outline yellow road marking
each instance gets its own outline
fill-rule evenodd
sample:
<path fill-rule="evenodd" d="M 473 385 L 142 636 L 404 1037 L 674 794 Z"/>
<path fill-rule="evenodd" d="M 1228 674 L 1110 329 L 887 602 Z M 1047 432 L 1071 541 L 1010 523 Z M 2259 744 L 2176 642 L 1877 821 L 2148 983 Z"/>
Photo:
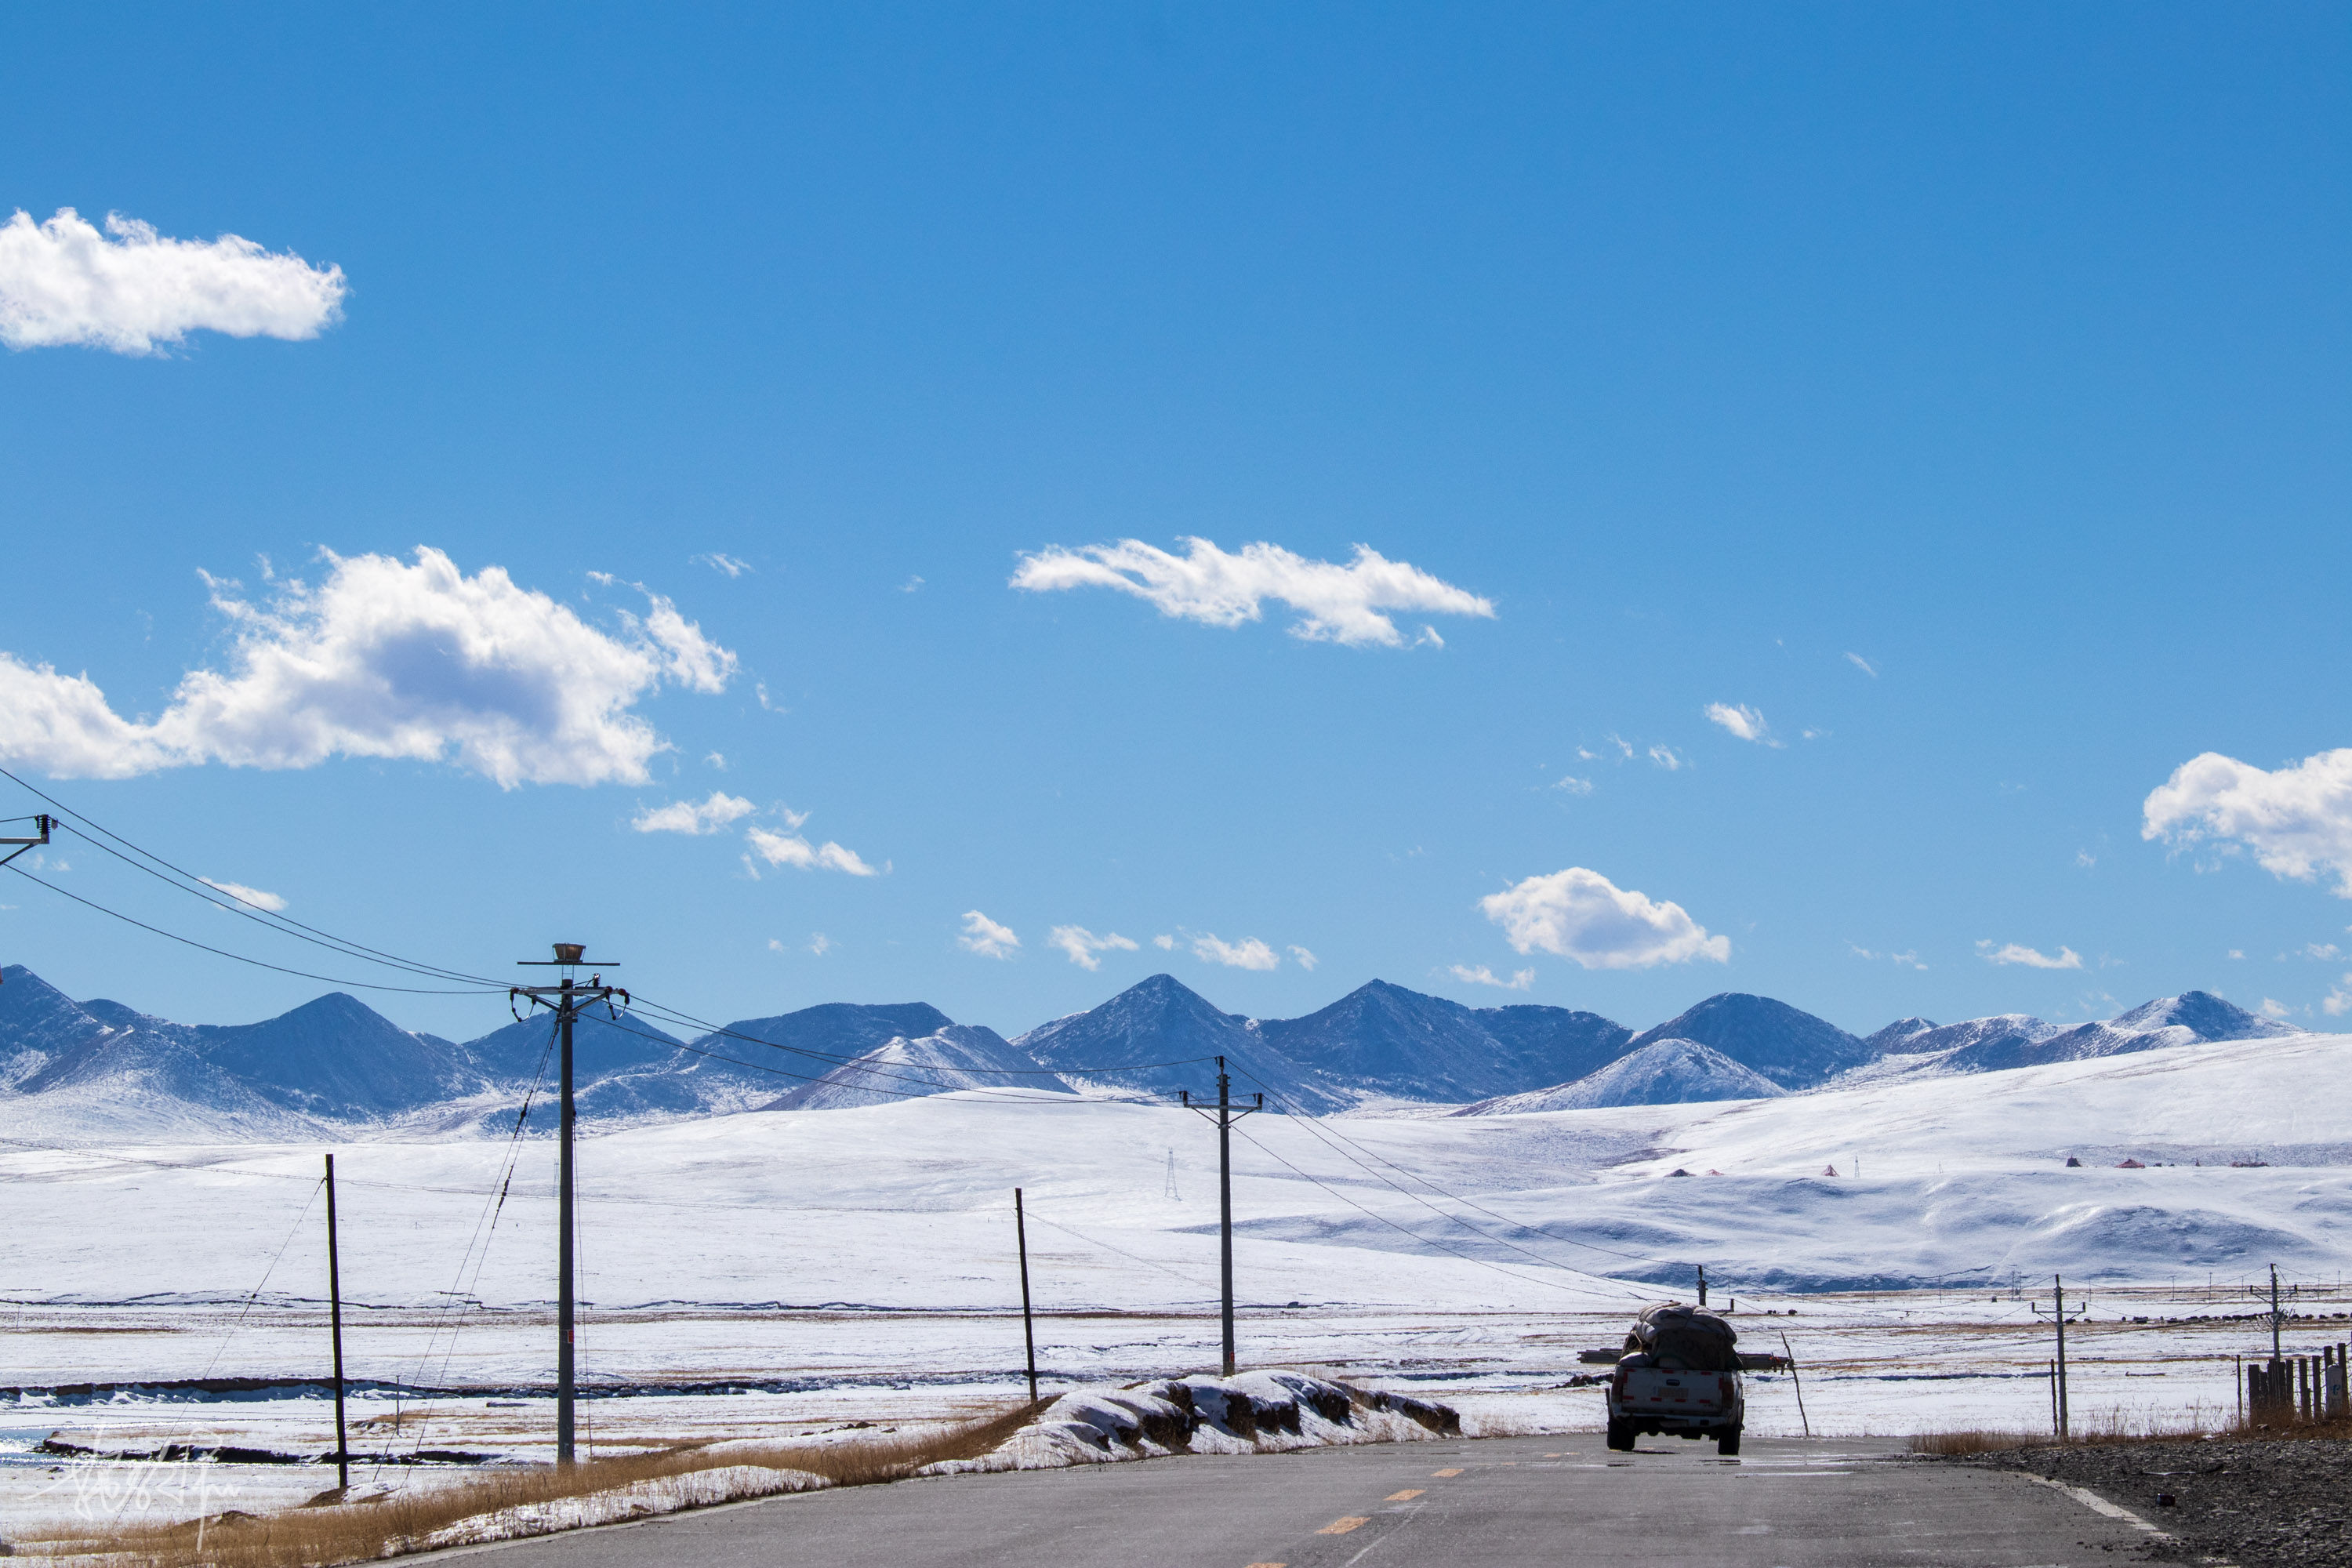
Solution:
<path fill-rule="evenodd" d="M 1338 1535 L 1348 1533 L 1370 1522 L 1367 1516 L 1348 1516 L 1338 1520 L 1316 1532 L 1320 1534 Z"/>
<path fill-rule="evenodd" d="M 1451 1468 L 1433 1472 L 1433 1477 L 1442 1479 L 1456 1477 L 1464 1473 L 1462 1468 Z"/>
<path fill-rule="evenodd" d="M 1425 1489 L 1405 1489 L 1391 1494 L 1382 1500 L 1400 1501 L 1410 1500 L 1424 1494 Z"/>

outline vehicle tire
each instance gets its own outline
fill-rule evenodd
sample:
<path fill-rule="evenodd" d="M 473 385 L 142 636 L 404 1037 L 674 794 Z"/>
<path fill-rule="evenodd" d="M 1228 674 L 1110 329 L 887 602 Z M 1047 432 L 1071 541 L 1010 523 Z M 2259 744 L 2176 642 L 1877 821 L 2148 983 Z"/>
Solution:
<path fill-rule="evenodd" d="M 1635 1435 L 1630 1424 L 1612 1420 L 1608 1424 L 1606 1439 L 1607 1447 L 1612 1451 L 1632 1451 L 1635 1445 Z"/>
<path fill-rule="evenodd" d="M 1718 1436 L 1718 1455 L 1722 1457 L 1736 1457 L 1740 1449 L 1741 1429 L 1735 1427 L 1723 1430 Z"/>

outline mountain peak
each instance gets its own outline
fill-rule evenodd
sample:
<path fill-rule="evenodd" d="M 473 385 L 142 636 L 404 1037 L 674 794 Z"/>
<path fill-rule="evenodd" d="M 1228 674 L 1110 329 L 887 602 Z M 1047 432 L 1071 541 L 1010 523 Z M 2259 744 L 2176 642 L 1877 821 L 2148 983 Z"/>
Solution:
<path fill-rule="evenodd" d="M 2202 990 L 2190 990 L 2176 996 L 2155 998 L 2108 1021 L 2111 1028 L 2132 1032 L 2147 1032 L 2172 1026 L 2187 1027 L 2200 1041 L 2218 1041 L 2284 1035 L 2296 1032 L 2289 1026 L 2265 1019 Z"/>
<path fill-rule="evenodd" d="M 1679 1038 L 1706 1045 L 1785 1089 L 1807 1088 L 1871 1058 L 1865 1043 L 1820 1018 L 1771 998 L 1727 992 L 1709 997 L 1677 1016 L 1633 1038 L 1629 1051 L 1663 1040 Z"/>

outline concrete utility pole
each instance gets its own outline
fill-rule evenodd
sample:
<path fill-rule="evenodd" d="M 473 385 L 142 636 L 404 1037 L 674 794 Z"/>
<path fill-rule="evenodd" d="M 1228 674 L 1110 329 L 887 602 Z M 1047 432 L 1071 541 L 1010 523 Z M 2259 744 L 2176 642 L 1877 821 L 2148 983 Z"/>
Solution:
<path fill-rule="evenodd" d="M 613 961 L 585 961 L 584 944 L 557 942 L 552 961 L 517 961 L 522 965 L 558 967 L 564 972 L 556 986 L 512 986 L 509 999 L 524 996 L 556 1012 L 561 1036 L 558 1289 L 557 1464 L 569 1467 L 574 1460 L 576 1389 L 574 1358 L 575 1284 L 574 1242 L 575 1224 L 573 1047 L 574 1022 L 584 1005 L 601 1003 L 612 1013 L 611 999 L 617 994 L 626 1006 L 630 996 L 625 989 L 604 985 L 597 973 L 583 985 L 577 983 L 572 970 L 593 963 L 602 967 L 617 967 Z"/>
<path fill-rule="evenodd" d="M 1216 1057 L 1218 1098 L 1213 1116 L 1209 1107 L 1192 1104 L 1189 1091 L 1180 1091 L 1180 1103 L 1214 1121 L 1219 1131 L 1223 1355 L 1223 1374 L 1229 1377 L 1236 1371 L 1230 1152 L 1230 1127 L 1243 1116 L 1263 1110 L 1264 1093 L 1255 1094 L 1252 1106 L 1236 1110 L 1231 1101 L 1229 1079 L 1223 1056 Z"/>

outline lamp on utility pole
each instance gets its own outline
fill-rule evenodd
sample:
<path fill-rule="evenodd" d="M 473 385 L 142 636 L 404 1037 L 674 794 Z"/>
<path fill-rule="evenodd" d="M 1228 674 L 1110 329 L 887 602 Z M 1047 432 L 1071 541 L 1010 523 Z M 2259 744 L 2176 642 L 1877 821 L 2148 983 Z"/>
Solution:
<path fill-rule="evenodd" d="M 1230 1132 L 1232 1124 L 1243 1116 L 1263 1110 L 1264 1093 L 1257 1093 L 1251 1107 L 1236 1110 L 1231 1103 L 1230 1082 L 1223 1055 L 1214 1058 L 1217 1067 L 1217 1101 L 1213 1114 L 1209 1107 L 1192 1104 L 1189 1091 L 1180 1091 L 1180 1103 L 1214 1121 L 1219 1133 L 1223 1357 L 1223 1375 L 1231 1377 L 1236 1370 L 1233 1262 L 1233 1234 L 1230 1158 Z"/>
<path fill-rule="evenodd" d="M 573 1463 L 576 1392 L 574 1368 L 575 1268 L 574 1264 L 574 1155 L 573 1025 L 583 1005 L 602 1002 L 611 1012 L 611 998 L 618 994 L 625 1006 L 630 999 L 626 990 L 604 984 L 598 972 L 583 985 L 577 983 L 572 971 L 582 965 L 617 966 L 613 961 L 585 961 L 584 944 L 557 942 L 552 961 L 517 961 L 526 966 L 559 967 L 563 972 L 558 985 L 510 987 L 510 1000 L 525 996 L 555 1011 L 560 1029 L 559 1198 L 557 1415 L 556 1458 L 560 1466 Z"/>
<path fill-rule="evenodd" d="M 33 848 L 49 844 L 51 832 L 57 825 L 56 819 L 47 814 L 37 814 L 31 819 L 37 824 L 37 837 L 0 837 L 0 847 L 17 846 L 13 853 L 0 857 L 0 865 L 5 865 Z"/>

